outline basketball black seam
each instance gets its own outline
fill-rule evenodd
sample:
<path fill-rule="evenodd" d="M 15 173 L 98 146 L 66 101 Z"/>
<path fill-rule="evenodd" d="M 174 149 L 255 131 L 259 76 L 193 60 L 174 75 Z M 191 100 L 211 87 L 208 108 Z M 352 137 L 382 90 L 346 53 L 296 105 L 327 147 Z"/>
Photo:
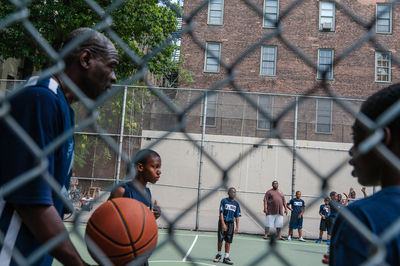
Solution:
<path fill-rule="evenodd" d="M 116 209 L 122 221 L 128 236 L 130 241 L 130 245 L 131 245 L 134 256 L 135 258 L 136 256 L 136 250 L 134 246 L 134 242 L 133 242 L 131 237 L 130 232 L 124 219 L 121 212 L 118 207 L 116 203 L 111 199 L 112 200 L 110 200 Z"/>
<path fill-rule="evenodd" d="M 123 244 L 118 242 L 114 240 L 108 236 L 95 225 L 92 220 L 89 220 L 89 224 L 93 226 L 95 230 L 99 233 L 104 237 L 112 242 L 121 246 L 130 246 L 130 244 Z"/>
<path fill-rule="evenodd" d="M 140 234 L 136 241 L 133 243 L 136 243 L 140 240 L 142 236 L 144 231 L 145 223 L 146 214 L 143 206 L 141 205 L 140 205 L 142 210 L 143 218 L 142 229 Z"/>
<path fill-rule="evenodd" d="M 157 230 L 150 240 L 139 248 L 136 250 L 138 251 L 142 249 L 148 245 L 148 243 L 150 243 L 157 235 Z"/>

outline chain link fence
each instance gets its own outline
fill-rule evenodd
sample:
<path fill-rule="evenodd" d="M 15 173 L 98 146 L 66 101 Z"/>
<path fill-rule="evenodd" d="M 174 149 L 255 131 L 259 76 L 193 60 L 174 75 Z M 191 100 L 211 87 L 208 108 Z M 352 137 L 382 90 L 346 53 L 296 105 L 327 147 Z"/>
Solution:
<path fill-rule="evenodd" d="M 192 163 L 190 171 L 184 173 L 192 178 L 186 184 L 178 178 L 166 181 L 152 187 L 153 192 L 162 198 L 174 191 L 186 191 L 188 204 L 182 208 L 162 216 L 162 227 L 169 228 L 169 238 L 158 245 L 157 249 L 171 243 L 184 256 L 186 252 L 175 239 L 174 230 L 180 228 L 213 230 L 210 213 L 214 212 L 215 204 L 230 185 L 239 187 L 237 199 L 248 220 L 247 224 L 248 232 L 257 233 L 264 227 L 263 217 L 252 207 L 265 191 L 253 189 L 263 183 L 262 179 L 272 180 L 280 174 L 286 177 L 281 180 L 285 194 L 293 196 L 294 189 L 306 191 L 308 209 L 317 206 L 326 195 L 347 166 L 348 158 L 346 154 L 351 142 L 349 135 L 361 101 L 339 98 L 325 81 L 330 69 L 321 70 L 322 79 L 304 95 L 276 95 L 244 92 L 235 82 L 235 70 L 239 62 L 268 39 L 277 38 L 305 64 L 317 71 L 317 65 L 297 47 L 283 37 L 284 28 L 280 21 L 306 1 L 298 0 L 280 12 L 279 20 L 266 19 L 272 23 L 276 23 L 276 28 L 258 43 L 252 45 L 231 64 L 216 55 L 211 55 L 227 72 L 225 79 L 203 90 L 161 88 L 154 86 L 148 77 L 148 61 L 175 39 L 174 35 L 142 59 L 124 43 L 112 29 L 112 12 L 125 1 L 115 0 L 106 10 L 99 7 L 95 1 L 85 0 L 88 6 L 102 18 L 93 28 L 103 32 L 118 46 L 127 53 L 130 59 L 142 68 L 132 77 L 123 79 L 106 94 L 101 96 L 94 102 L 89 101 L 75 85 L 62 73 L 63 67 L 62 57 L 73 47 L 67 47 L 59 53 L 52 48 L 32 24 L 28 9 L 32 2 L 12 0 L 15 10 L 0 20 L 0 30 L 5 31 L 12 23 L 21 23 L 26 31 L 26 37 L 32 38 L 54 63 L 39 73 L 41 77 L 58 74 L 79 98 L 81 102 L 74 107 L 77 115 L 76 128 L 61 135 L 43 150 L 39 149 L 10 115 L 10 98 L 24 90 L 24 83 L 17 82 L 0 93 L 0 117 L 18 136 L 24 140 L 38 161 L 37 167 L 22 174 L 0 188 L 0 196 L 5 197 L 40 174 L 54 191 L 73 212 L 73 233 L 81 237 L 77 225 L 82 221 L 85 211 L 74 208 L 73 202 L 62 194 L 60 187 L 48 173 L 46 155 L 56 150 L 69 137 L 75 135 L 76 154 L 73 184 L 73 198 L 79 198 L 83 192 L 93 187 L 110 192 L 122 180 L 132 179 L 132 175 L 126 175 L 126 166 L 130 164 L 136 151 L 144 147 L 161 150 L 165 178 L 176 175 L 176 159 L 182 157 L 182 152 L 193 152 L 187 159 Z M 386 51 L 384 46 L 374 40 L 375 19 L 366 23 L 349 11 L 342 2 L 334 2 L 346 15 L 365 29 L 365 35 L 347 48 L 342 54 L 336 55 L 333 65 L 337 64 L 368 40 L 380 51 Z M 366 263 L 379 264 L 384 260 L 385 244 L 393 238 L 385 236 L 379 239 L 364 227 L 345 210 L 341 210 L 345 219 L 353 226 L 378 250 Z M 183 19 L 185 25 L 180 33 L 188 35 L 204 51 L 207 45 L 192 32 L 196 26 L 194 17 L 201 11 L 207 10 L 209 1 L 201 1 L 191 14 L 183 14 L 168 1 L 162 1 L 164 5 L 170 5 Z M 62 235 L 43 246 L 26 259 L 17 250 L 12 256 L 19 265 L 28 265 L 33 263 L 68 236 Z M 274 149 L 275 161 L 267 158 L 261 162 L 267 164 L 274 161 L 273 172 L 265 176 L 266 170 L 251 172 L 242 171 L 244 163 L 248 164 L 269 152 Z M 373 135 L 363 142 L 363 154 L 375 147 L 397 170 L 400 164 L 397 158 L 390 155 Z M 370 130 L 377 132 L 399 113 L 395 109 L 376 123 L 363 116 L 358 116 L 362 124 Z M 257 257 L 249 260 L 248 265 L 258 265 L 269 256 L 275 255 L 284 264 L 289 264 L 271 242 L 271 247 Z M 344 142 L 343 146 L 308 147 L 306 141 L 310 139 L 328 142 Z M 323 114 L 320 121 L 315 113 L 319 103 L 335 111 L 330 118 Z M 312 159 L 321 156 L 337 159 L 327 166 L 316 164 Z M 249 0 L 243 2 L 263 17 L 263 7 Z M 227 159 L 221 161 L 216 151 L 225 150 L 234 154 Z M 398 221 L 386 232 L 395 232 L 390 236 L 395 237 L 399 230 Z M 313 97 L 317 88 L 322 88 L 328 97 Z M 91 205 L 105 201 L 108 194 L 101 194 Z M 177 202 L 182 203 L 178 198 L 165 203 L 171 210 Z M 233 92 L 220 91 L 224 84 L 231 84 Z M 145 87 L 127 87 L 140 81 L 145 82 Z M 318 131 L 337 134 L 322 136 L 314 134 Z M 275 172 L 284 167 L 291 170 L 284 173 Z M 393 64 L 398 65 L 398 58 L 392 54 Z M 4 243 L 4 232 L 0 232 L 0 243 Z M 139 260 L 131 264 L 138 265 L 143 262 Z M 171 147 L 182 147 L 171 152 Z M 105 258 L 103 264 L 110 265 Z M 299 179 L 301 175 L 308 178 Z M 225 136 L 233 136 L 227 140 Z"/>

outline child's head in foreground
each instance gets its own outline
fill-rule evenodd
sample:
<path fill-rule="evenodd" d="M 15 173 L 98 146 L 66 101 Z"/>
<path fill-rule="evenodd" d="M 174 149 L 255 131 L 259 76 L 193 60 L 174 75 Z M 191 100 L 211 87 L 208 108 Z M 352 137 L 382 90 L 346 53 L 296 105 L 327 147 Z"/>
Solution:
<path fill-rule="evenodd" d="M 383 137 L 380 143 L 384 144 L 393 154 L 399 157 L 400 153 L 400 115 L 398 112 L 392 120 L 387 124 L 375 130 L 370 131 L 357 119 L 353 126 L 353 146 L 350 152 L 351 158 L 350 163 L 354 168 L 352 175 L 358 178 L 359 184 L 367 186 L 382 185 L 383 187 L 400 184 L 400 174 L 392 168 L 385 158 L 377 153 L 374 149 L 365 154 L 357 155 L 357 150 L 362 142 L 380 129 L 382 129 Z M 400 84 L 395 84 L 381 90 L 368 97 L 361 107 L 361 112 L 371 120 L 376 121 L 378 117 L 382 114 L 400 99 Z"/>

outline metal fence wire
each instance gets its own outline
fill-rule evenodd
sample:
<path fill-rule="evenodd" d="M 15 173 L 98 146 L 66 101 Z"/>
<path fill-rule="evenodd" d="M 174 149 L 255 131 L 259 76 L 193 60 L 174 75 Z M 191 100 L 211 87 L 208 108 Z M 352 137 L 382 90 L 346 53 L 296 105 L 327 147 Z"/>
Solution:
<path fill-rule="evenodd" d="M 148 76 L 149 69 L 148 62 L 176 38 L 176 34 L 142 58 L 127 46 L 113 29 L 112 12 L 126 1 L 115 0 L 104 10 L 95 1 L 85 0 L 87 7 L 91 9 L 101 18 L 93 28 L 106 34 L 115 44 L 121 48 L 136 65 L 140 66 L 139 71 L 132 76 L 118 82 L 119 85 L 132 85 L 142 80 L 155 98 L 176 118 L 176 123 L 170 126 L 165 134 L 146 148 L 153 148 L 175 132 L 181 132 L 189 143 L 214 165 L 219 172 L 217 185 L 200 196 L 199 200 L 192 201 L 173 219 L 162 217 L 167 223 L 169 237 L 165 241 L 158 243 L 157 250 L 171 243 L 184 257 L 187 251 L 176 241 L 175 232 L 177 223 L 200 203 L 205 201 L 220 190 L 226 190 L 234 167 L 257 149 L 256 145 L 251 146 L 228 166 L 221 165 L 187 130 L 187 115 L 206 99 L 206 94 L 211 95 L 229 83 L 237 95 L 269 122 L 271 127 L 267 134 L 259 138 L 259 145 L 263 145 L 267 140 L 276 139 L 288 152 L 293 153 L 292 145 L 284 140 L 281 135 L 282 129 L 280 122 L 288 112 L 293 112 L 297 102 L 294 99 L 273 115 L 265 109 L 259 108 L 257 101 L 243 90 L 237 83 L 235 72 L 240 62 L 257 49 L 266 41 L 277 38 L 292 52 L 306 64 L 317 72 L 317 66 L 313 59 L 306 56 L 301 49 L 286 39 L 283 34 L 285 26 L 280 22 L 287 17 L 306 0 L 293 1 L 285 10 L 281 10 L 274 30 L 269 31 L 259 42 L 252 45 L 230 63 L 214 54 L 212 55 L 227 72 L 224 79 L 208 88 L 185 106 L 177 106 L 167 93 L 153 85 Z M 28 8 L 32 3 L 26 0 L 9 0 L 15 7 L 14 11 L 0 20 L 0 32 L 5 30 L 14 23 L 21 23 L 27 32 L 25 38 L 30 37 L 46 54 L 53 61 L 52 65 L 39 73 L 42 78 L 57 74 L 79 99 L 87 115 L 72 129 L 62 134 L 42 150 L 36 144 L 10 115 L 10 99 L 25 89 L 23 82 L 7 93 L 0 91 L 0 119 L 27 145 L 37 161 L 36 167 L 18 176 L 0 188 L 0 197 L 4 198 L 34 178 L 43 178 L 55 193 L 74 214 L 72 233 L 85 241 L 78 229 L 83 211 L 76 210 L 68 197 L 61 192 L 60 186 L 47 171 L 48 163 L 46 157 L 77 132 L 82 132 L 90 128 L 98 135 L 110 151 L 120 157 L 124 165 L 133 165 L 132 155 L 124 152 L 120 147 L 118 140 L 107 134 L 97 120 L 99 113 L 98 108 L 103 106 L 108 100 L 124 90 L 124 86 L 114 86 L 109 93 L 102 95 L 95 101 L 89 100 L 69 79 L 63 72 L 64 66 L 63 57 L 88 36 L 81 36 L 77 41 L 70 44 L 58 53 L 42 36 L 39 29 L 34 27 Z M 358 115 L 354 108 L 346 101 L 338 97 L 326 81 L 327 69 L 320 72 L 323 78 L 317 82 L 316 86 L 309 89 L 303 96 L 312 96 L 317 89 L 321 89 L 332 98 L 335 103 L 354 118 L 358 118 L 364 126 L 375 133 L 362 142 L 356 154 L 365 154 L 373 148 L 392 165 L 400 170 L 400 160 L 380 144 L 382 128 L 400 113 L 399 102 L 376 122 L 372 121 L 363 115 Z M 400 233 L 400 220 L 394 222 L 381 237 L 375 235 L 346 209 L 339 209 L 345 220 L 364 238 L 368 240 L 375 251 L 364 265 L 384 264 L 385 245 Z M 341 53 L 335 57 L 333 65 L 337 65 L 351 53 L 367 42 L 383 52 L 388 50 L 374 38 L 376 18 L 366 23 L 354 14 L 340 1 L 331 1 L 348 17 L 365 29 L 365 34 Z M 320 194 L 310 202 L 308 206 L 318 204 L 328 193 L 327 189 L 332 179 L 347 163 L 347 158 L 327 173 L 323 173 L 299 154 L 295 154 L 298 162 L 306 167 L 314 175 L 316 182 L 320 181 Z M 189 14 L 184 14 L 167 0 L 163 0 L 162 3 L 171 7 L 185 22 L 181 34 L 187 34 L 204 52 L 207 46 L 194 32 L 196 25 L 195 16 L 208 8 L 208 0 L 203 1 Z M 42 245 L 30 257 L 25 257 L 17 250 L 13 251 L 12 257 L 19 265 L 29 265 L 34 263 L 69 235 L 63 234 Z M 248 265 L 257 265 L 270 256 L 275 256 L 285 265 L 290 264 L 276 246 L 276 241 L 266 242 L 265 252 L 248 261 Z M 263 228 L 264 222 L 238 197 L 237 199 L 244 211 Z M 254 10 L 262 19 L 264 10 L 261 6 L 250 0 L 242 0 L 246 5 Z M 112 265 L 93 243 L 88 243 L 88 247 L 100 257 L 104 265 Z M 127 173 L 121 172 L 121 180 L 131 180 L 135 174 L 133 170 Z M 394 65 L 399 65 L 399 59 L 394 54 L 392 58 Z M 131 265 L 139 265 L 144 262 L 143 258 L 134 261 Z M 4 232 L 0 232 L 0 243 L 4 245 Z M 96 199 L 92 204 L 105 200 L 103 196 Z M 115 184 L 107 188 L 108 192 L 120 184 Z M 306 101 L 307 97 L 299 97 L 298 102 Z M 399 1 L 393 1 L 391 5 L 396 6 Z M 187 260 L 193 262 L 193 258 L 189 256 Z"/>

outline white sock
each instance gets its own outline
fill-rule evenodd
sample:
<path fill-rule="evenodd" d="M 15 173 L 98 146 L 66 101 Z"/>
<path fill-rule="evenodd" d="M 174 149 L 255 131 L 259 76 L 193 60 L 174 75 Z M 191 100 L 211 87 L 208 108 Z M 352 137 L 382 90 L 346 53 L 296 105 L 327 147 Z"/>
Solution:
<path fill-rule="evenodd" d="M 218 255 L 222 255 L 222 252 L 220 251 L 218 251 Z"/>
<path fill-rule="evenodd" d="M 225 253 L 225 258 L 229 258 L 229 253 Z"/>

